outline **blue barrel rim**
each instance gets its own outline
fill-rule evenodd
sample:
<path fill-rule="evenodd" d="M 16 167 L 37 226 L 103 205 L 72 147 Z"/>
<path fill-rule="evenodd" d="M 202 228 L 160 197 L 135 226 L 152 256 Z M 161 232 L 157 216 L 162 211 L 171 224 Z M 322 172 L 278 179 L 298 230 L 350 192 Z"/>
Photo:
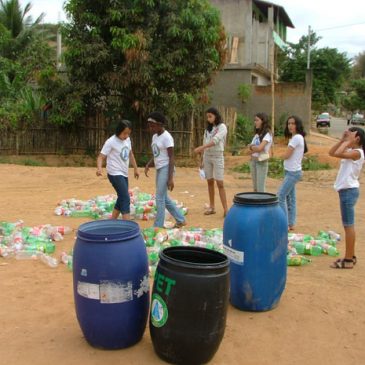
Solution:
<path fill-rule="evenodd" d="M 159 259 L 171 264 L 181 267 L 185 268 L 196 269 L 217 269 L 229 267 L 230 263 L 228 257 L 224 254 L 220 252 L 205 248 L 201 247 L 179 246 L 174 247 L 169 247 L 162 250 L 159 254 Z M 192 253 L 194 252 L 202 254 L 206 254 L 211 256 L 219 257 L 221 261 L 214 263 L 215 262 L 203 263 L 198 263 L 194 262 L 186 261 L 168 256 L 169 252 L 187 252 Z"/>
<path fill-rule="evenodd" d="M 136 237 L 141 234 L 139 225 L 135 222 L 129 220 L 111 219 L 104 219 L 102 220 L 92 221 L 84 223 L 80 225 L 77 231 L 77 238 L 78 238 L 84 241 L 96 243 L 109 243 L 118 242 L 131 239 Z M 99 228 L 112 228 L 114 229 L 119 226 L 124 228 L 119 231 L 100 234 L 95 232 L 96 226 L 103 226 Z"/>
<path fill-rule="evenodd" d="M 234 195 L 234 197 L 233 201 L 235 204 L 246 205 L 263 205 L 274 204 L 278 203 L 278 197 L 276 194 L 263 192 L 241 192 L 243 193 L 238 193 Z"/>

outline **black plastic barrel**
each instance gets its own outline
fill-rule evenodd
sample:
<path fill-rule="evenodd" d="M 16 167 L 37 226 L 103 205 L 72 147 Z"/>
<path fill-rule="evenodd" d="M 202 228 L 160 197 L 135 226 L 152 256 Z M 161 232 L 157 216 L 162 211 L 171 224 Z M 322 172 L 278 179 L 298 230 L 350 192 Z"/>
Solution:
<path fill-rule="evenodd" d="M 160 259 L 155 274 L 153 288 L 150 318 L 150 332 L 154 348 L 157 354 L 164 360 L 171 363 L 192 365 L 207 363 L 217 351 L 224 334 L 226 322 L 226 316 L 229 297 L 229 262 L 227 256 L 215 251 L 197 247 L 169 247 L 160 252 Z"/>
<path fill-rule="evenodd" d="M 287 264 L 286 260 L 288 240 L 287 218 L 284 212 L 279 205 L 277 195 L 268 193 L 240 193 L 235 195 L 233 204 L 224 221 L 223 235 L 224 251 L 230 260 L 230 300 L 233 305 L 241 310 L 254 311 L 264 311 L 272 309 L 277 306 L 286 283 Z"/>
<path fill-rule="evenodd" d="M 73 253 L 73 272 L 74 296 L 77 318 L 85 338 L 92 346 L 108 349 L 118 349 L 128 347 L 138 342 L 142 337 L 146 326 L 149 309 L 149 295 L 148 262 L 146 248 L 138 224 L 134 222 L 122 220 L 100 220 L 83 224 L 79 227 Z"/>

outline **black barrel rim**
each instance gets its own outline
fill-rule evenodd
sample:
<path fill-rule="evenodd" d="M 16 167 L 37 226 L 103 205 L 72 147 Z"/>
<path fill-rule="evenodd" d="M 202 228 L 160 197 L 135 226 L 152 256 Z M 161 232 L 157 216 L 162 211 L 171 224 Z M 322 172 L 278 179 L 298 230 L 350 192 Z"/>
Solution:
<path fill-rule="evenodd" d="M 169 247 L 162 250 L 159 255 L 160 259 L 177 266 L 185 268 L 206 269 L 217 269 L 224 268 L 229 266 L 229 261 L 227 256 L 220 252 L 200 247 L 179 246 L 177 247 Z M 196 258 L 206 256 L 204 257 L 209 257 L 214 261 L 204 263 L 205 262 L 195 262 L 192 260 L 184 260 L 179 258 L 179 254 L 187 253 L 191 257 L 196 254 Z M 216 262 L 214 262 L 215 258 Z"/>
<path fill-rule="evenodd" d="M 118 242 L 135 238 L 136 237 L 141 234 L 139 225 L 135 222 L 125 220 L 109 219 L 87 222 L 80 225 L 77 232 L 77 237 L 85 241 L 97 243 L 109 243 Z M 102 228 L 105 229 L 109 229 L 108 233 L 98 233 L 98 230 Z"/>
<path fill-rule="evenodd" d="M 235 204 L 248 205 L 261 205 L 276 204 L 278 201 L 278 197 L 276 194 L 263 192 L 241 192 L 243 193 L 239 193 L 235 194 L 233 201 Z"/>

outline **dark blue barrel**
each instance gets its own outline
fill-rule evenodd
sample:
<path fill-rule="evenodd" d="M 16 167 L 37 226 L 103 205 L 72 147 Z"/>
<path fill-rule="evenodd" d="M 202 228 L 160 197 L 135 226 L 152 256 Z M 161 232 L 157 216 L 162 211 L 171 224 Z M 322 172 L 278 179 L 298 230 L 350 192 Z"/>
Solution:
<path fill-rule="evenodd" d="M 234 202 L 225 219 L 223 233 L 224 252 L 230 259 L 230 300 L 232 305 L 242 310 L 253 311 L 264 311 L 272 309 L 278 304 L 286 283 L 287 264 L 286 259 L 288 239 L 288 229 L 286 215 L 280 206 L 276 195 L 267 193 L 240 193 L 235 195 Z"/>
<path fill-rule="evenodd" d="M 205 248 L 180 246 L 167 248 L 160 253 L 160 259 L 156 270 L 153 287 L 150 318 L 150 334 L 155 351 L 165 361 L 176 364 L 202 364 L 208 362 L 216 353 L 224 334 L 226 322 L 226 316 L 229 298 L 229 260 L 225 255 Z"/>
<path fill-rule="evenodd" d="M 78 230 L 73 255 L 73 274 L 74 296 L 77 318 L 85 338 L 92 346 L 108 349 L 118 349 L 130 346 L 138 342 L 142 338 L 146 325 L 149 309 L 149 295 L 148 260 L 145 245 L 138 224 L 132 221 L 118 220 L 100 220 L 81 224 Z"/>

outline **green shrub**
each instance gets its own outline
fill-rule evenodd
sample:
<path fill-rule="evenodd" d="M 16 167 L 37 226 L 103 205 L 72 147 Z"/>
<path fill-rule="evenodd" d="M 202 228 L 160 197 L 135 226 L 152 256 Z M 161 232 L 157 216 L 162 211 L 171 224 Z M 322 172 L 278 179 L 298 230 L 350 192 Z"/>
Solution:
<path fill-rule="evenodd" d="M 318 155 L 312 155 L 310 156 L 304 156 L 302 163 L 302 169 L 305 171 L 310 171 L 327 170 L 332 168 L 328 163 L 322 163 L 318 161 Z M 275 157 L 269 158 L 269 167 L 268 176 L 272 178 L 280 178 L 284 177 L 283 160 Z M 243 173 L 250 173 L 250 163 L 245 163 L 235 167 L 232 171 Z"/>

